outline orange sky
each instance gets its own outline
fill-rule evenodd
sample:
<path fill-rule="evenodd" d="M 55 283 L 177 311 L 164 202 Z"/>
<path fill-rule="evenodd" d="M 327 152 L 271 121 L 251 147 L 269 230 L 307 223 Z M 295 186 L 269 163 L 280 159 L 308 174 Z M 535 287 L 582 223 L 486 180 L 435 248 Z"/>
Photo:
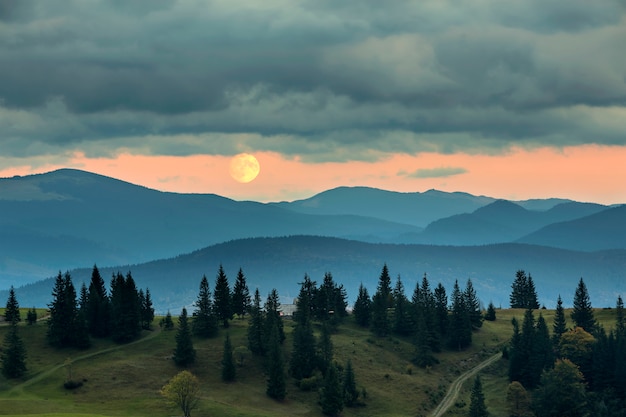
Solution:
<path fill-rule="evenodd" d="M 46 165 L 35 168 L 20 166 L 0 170 L 0 176 L 5 177 L 43 172 L 65 167 L 82 169 L 160 190 L 187 193 L 213 193 L 238 200 L 272 201 L 291 200 L 309 197 L 319 192 L 339 186 L 368 186 L 403 192 L 425 191 L 432 188 L 444 191 L 462 191 L 474 194 L 514 200 L 554 197 L 611 204 L 626 202 L 626 147 L 614 147 L 586 145 L 558 150 L 550 148 L 530 150 L 516 149 L 504 155 L 483 155 L 422 153 L 414 156 L 398 154 L 377 162 L 322 163 L 304 163 L 298 160 L 287 160 L 277 153 L 253 153 L 261 164 L 261 172 L 255 180 L 246 184 L 237 183 L 229 175 L 229 157 L 200 155 L 182 157 L 121 154 L 113 158 L 90 159 L 77 152 L 64 166 Z M 428 177 L 429 173 L 438 169 L 456 169 L 459 174 L 441 177 Z M 423 176 L 418 178 L 408 175 L 422 169 Z"/>

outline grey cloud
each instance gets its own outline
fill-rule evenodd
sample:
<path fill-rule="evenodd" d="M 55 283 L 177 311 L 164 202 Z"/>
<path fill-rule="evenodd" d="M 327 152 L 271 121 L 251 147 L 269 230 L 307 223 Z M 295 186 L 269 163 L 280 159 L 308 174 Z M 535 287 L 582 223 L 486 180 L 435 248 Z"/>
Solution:
<path fill-rule="evenodd" d="M 279 0 L 236 2 L 223 0 L 95 1 L 82 8 L 80 0 L 0 1 L 0 139 L 3 152 L 19 156 L 74 149 L 93 154 L 114 153 L 121 148 L 152 154 L 232 153 L 237 149 L 227 141 L 238 140 L 255 149 L 279 151 L 313 161 L 358 159 L 372 160 L 393 152 L 500 152 L 512 146 L 562 146 L 583 143 L 625 144 L 623 123 L 608 115 L 622 116 L 626 100 L 626 12 L 623 4 L 607 0 L 541 1 L 401 1 L 349 0 L 339 2 L 324 0 L 287 3 Z"/>
<path fill-rule="evenodd" d="M 460 167 L 439 167 L 435 168 L 426 168 L 418 169 L 413 172 L 409 173 L 400 173 L 413 178 L 440 178 L 449 177 L 461 174 L 468 173 L 467 169 Z"/>

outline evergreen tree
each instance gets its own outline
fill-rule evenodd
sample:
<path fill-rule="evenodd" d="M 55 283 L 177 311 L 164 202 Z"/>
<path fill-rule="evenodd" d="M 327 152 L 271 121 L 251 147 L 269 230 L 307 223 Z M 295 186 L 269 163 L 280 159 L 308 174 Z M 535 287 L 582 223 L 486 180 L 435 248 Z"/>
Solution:
<path fill-rule="evenodd" d="M 281 315 L 280 314 L 280 305 L 278 293 L 276 289 L 272 289 L 268 295 L 265 304 L 265 316 L 263 334 L 265 338 L 264 345 L 267 347 L 270 342 L 272 327 L 277 327 L 279 343 L 282 344 L 285 339 L 284 327 Z"/>
<path fill-rule="evenodd" d="M 359 290 L 358 296 L 354 305 L 353 312 L 355 319 L 357 324 L 363 327 L 369 327 L 370 323 L 371 315 L 371 300 L 368 293 L 367 289 L 361 282 Z"/>
<path fill-rule="evenodd" d="M 311 280 L 307 273 L 305 275 L 303 281 L 300 283 L 301 287 L 296 302 L 296 309 L 293 318 L 296 323 L 306 323 L 306 322 L 314 319 L 316 312 L 316 305 L 315 307 L 317 289 L 316 282 Z"/>
<path fill-rule="evenodd" d="M 487 310 L 485 314 L 484 319 L 488 321 L 495 321 L 496 319 L 496 310 L 494 304 L 493 306 L 493 302 L 490 302 L 488 306 Z"/>
<path fill-rule="evenodd" d="M 192 337 L 188 322 L 187 309 L 183 308 L 178 320 L 178 330 L 176 336 L 176 347 L 174 352 L 173 359 L 176 365 L 185 367 L 195 362 L 196 352 L 193 346 Z"/>
<path fill-rule="evenodd" d="M 510 295 L 510 304 L 511 308 L 527 308 L 526 304 L 525 295 L 527 287 L 527 279 L 525 271 L 521 270 L 518 270 L 514 281 L 512 285 L 512 291 Z"/>
<path fill-rule="evenodd" d="M 308 378 L 312 376 L 316 366 L 316 355 L 315 349 L 316 343 L 310 317 L 311 312 L 310 305 L 311 300 L 308 295 L 311 287 L 311 282 L 306 275 L 305 281 L 301 283 L 301 287 L 298 299 L 297 308 L 294 319 L 296 323 L 293 333 L 293 347 L 289 367 L 289 373 L 296 379 Z"/>
<path fill-rule="evenodd" d="M 261 308 L 261 300 L 259 291 L 257 287 L 254 295 L 252 305 L 250 311 L 250 318 L 247 331 L 248 347 L 252 353 L 261 355 L 265 353 L 265 348 L 263 332 L 264 326 L 264 321 L 263 312 Z"/>
<path fill-rule="evenodd" d="M 214 291 L 214 307 L 218 320 L 221 320 L 224 328 L 229 327 L 229 321 L 232 317 L 233 314 L 231 297 L 228 279 L 221 264 L 220 265 L 216 279 Z"/>
<path fill-rule="evenodd" d="M 322 372 L 325 376 L 327 370 L 333 359 L 333 343 L 332 345 L 330 326 L 328 323 L 322 323 L 321 331 L 318 349 L 318 367 Z"/>
<path fill-rule="evenodd" d="M 434 327 L 438 330 L 441 340 L 447 335 L 447 331 L 449 326 L 448 319 L 449 321 L 448 312 L 448 300 L 445 288 L 440 282 L 434 291 L 435 309 L 436 324 Z"/>
<path fill-rule="evenodd" d="M 449 321 L 449 328 L 448 335 L 449 345 L 451 348 L 461 350 L 471 345 L 472 339 L 472 327 L 468 310 L 466 304 L 466 298 L 459 288 L 458 281 L 455 281 L 451 298 L 452 296 L 451 315 Z"/>
<path fill-rule="evenodd" d="M 439 331 L 437 306 L 435 297 L 430 288 L 430 285 L 426 274 L 424 274 L 419 292 L 419 303 L 421 314 L 424 318 L 427 332 L 427 341 L 430 347 L 433 352 L 439 352 L 441 349 L 441 340 L 442 336 Z M 413 323 L 417 323 L 416 319 Z"/>
<path fill-rule="evenodd" d="M 281 346 L 282 343 L 277 322 L 273 322 L 270 332 L 268 347 L 268 359 L 267 363 L 268 371 L 268 376 L 266 394 L 272 398 L 281 401 L 286 397 L 286 382 L 283 357 Z"/>
<path fill-rule="evenodd" d="M 356 405 L 359 397 L 359 393 L 356 387 L 356 382 L 353 368 L 352 363 L 350 359 L 348 359 L 345 369 L 344 373 L 343 382 L 343 395 L 344 403 L 347 407 L 351 407 Z"/>
<path fill-rule="evenodd" d="M 469 317 L 470 322 L 473 329 L 477 329 L 482 327 L 482 320 L 483 320 L 481 312 L 480 303 L 475 290 L 472 283 L 471 279 L 468 279 L 466 285 L 465 291 L 464 292 L 465 304 Z"/>
<path fill-rule="evenodd" d="M 37 320 L 37 313 L 35 307 L 32 307 L 34 308 L 28 310 L 27 315 L 27 322 L 29 325 L 33 325 L 36 324 Z"/>
<path fill-rule="evenodd" d="M 0 352 L 0 360 L 2 364 L 2 374 L 7 378 L 18 378 L 22 376 L 26 373 L 26 349 L 18 333 L 17 321 L 12 321 L 9 330 L 6 334 L 3 346 Z"/>
<path fill-rule="evenodd" d="M 326 415 L 333 416 L 337 416 L 343 409 L 344 402 L 342 388 L 340 383 L 339 374 L 335 364 L 331 362 L 325 375 L 324 381 L 324 385 L 321 391 L 320 406 L 321 404 L 322 412 Z"/>
<path fill-rule="evenodd" d="M 511 308 L 538 309 L 539 305 L 538 299 L 534 283 L 531 275 L 526 273 L 523 269 L 516 272 L 516 277 L 512 285 L 512 291 L 510 297 Z"/>
<path fill-rule="evenodd" d="M 620 294 L 617 299 L 616 306 L 616 324 L 615 329 L 617 337 L 626 336 L 626 318 L 624 312 L 624 302 Z"/>
<path fill-rule="evenodd" d="M 250 308 L 251 298 L 250 299 L 249 289 L 246 282 L 246 278 L 244 274 L 242 269 L 240 268 L 237 275 L 233 290 L 232 299 L 232 309 L 233 313 L 237 315 L 242 319 L 244 318 L 245 314 L 247 314 Z"/>
<path fill-rule="evenodd" d="M 119 272 L 113 276 L 111 284 L 111 335 L 114 341 L 121 343 L 126 343 L 138 337 L 141 331 L 141 306 L 138 291 L 134 280 L 130 271 L 126 274 L 126 278 Z"/>
<path fill-rule="evenodd" d="M 200 284 L 198 297 L 195 305 L 196 309 L 193 313 L 192 330 L 193 334 L 198 337 L 207 338 L 216 336 L 218 332 L 218 322 L 213 310 L 209 285 L 207 278 L 203 276 Z"/>
<path fill-rule="evenodd" d="M 407 336 L 412 332 L 413 328 L 411 313 L 408 300 L 406 297 L 400 275 L 398 275 L 395 288 L 394 286 L 393 295 L 394 308 L 393 331 L 402 336 Z"/>
<path fill-rule="evenodd" d="M 513 334 L 511 338 L 509 350 L 509 369 L 508 371 L 509 381 L 520 381 L 524 364 L 524 359 L 521 348 L 521 336 L 517 319 L 514 316 L 511 321 L 513 329 Z"/>
<path fill-rule="evenodd" d="M 538 300 L 538 297 L 532 276 L 528 272 L 527 285 L 525 292 L 526 308 L 535 309 L 539 309 L 540 307 Z"/>
<path fill-rule="evenodd" d="M 50 317 L 48 323 L 47 339 L 50 344 L 55 347 L 69 347 L 75 345 L 77 330 L 76 328 L 78 308 L 77 307 L 76 293 L 68 271 L 63 276 L 59 270 L 52 293 L 53 300 L 49 306 Z"/>
<path fill-rule="evenodd" d="M 522 364 L 521 372 L 518 380 L 525 388 L 533 388 L 538 385 L 541 374 L 541 370 L 534 360 L 534 355 L 537 350 L 535 346 L 536 342 L 535 321 L 532 309 L 527 309 L 525 313 L 520 336 L 520 342 L 515 353 L 520 359 Z"/>
<path fill-rule="evenodd" d="M 547 324 L 541 313 L 540 312 L 535 328 L 535 335 L 533 343 L 533 350 L 530 358 L 529 365 L 532 369 L 533 378 L 535 378 L 535 386 L 539 383 L 542 372 L 551 368 L 554 363 L 554 351 Z"/>
<path fill-rule="evenodd" d="M 233 350 L 229 335 L 227 332 L 224 343 L 224 349 L 222 363 L 222 381 L 227 382 L 234 381 L 236 376 L 236 370 L 233 357 Z"/>
<path fill-rule="evenodd" d="M 385 264 L 380 275 L 377 290 L 373 297 L 372 306 L 372 322 L 371 320 L 372 331 L 378 336 L 382 337 L 388 335 L 391 329 L 391 325 L 389 317 L 388 311 L 393 305 L 393 297 L 391 287 L 391 282 L 387 265 Z"/>
<path fill-rule="evenodd" d="M 110 300 L 108 296 L 104 281 L 100 274 L 96 265 L 93 266 L 90 283 L 88 289 L 86 318 L 90 335 L 97 338 L 102 338 L 110 335 L 111 322 L 111 311 Z"/>
<path fill-rule="evenodd" d="M 174 327 L 171 314 L 169 310 L 168 310 L 162 324 L 164 330 L 172 330 Z"/>
<path fill-rule="evenodd" d="M 484 395 L 482 389 L 482 383 L 479 375 L 476 375 L 470 397 L 469 417 L 488 417 L 489 415 L 486 408 Z"/>
<path fill-rule="evenodd" d="M 415 348 L 415 354 L 412 362 L 419 367 L 424 368 L 439 363 L 439 361 L 432 354 L 431 346 L 428 341 L 428 330 L 426 324 L 425 316 L 421 313 L 418 318 L 417 331 L 415 335 L 415 340 L 414 344 Z"/>
<path fill-rule="evenodd" d="M 87 288 L 85 283 L 83 281 L 79 294 L 80 294 L 78 300 L 78 307 L 79 311 L 83 313 L 85 316 L 85 320 L 86 318 L 86 313 L 88 301 L 88 293 Z"/>
<path fill-rule="evenodd" d="M 557 303 L 553 325 L 553 332 L 552 339 L 553 345 L 557 351 L 559 345 L 561 336 L 567 331 L 566 320 L 562 300 L 560 294 L 557 299 Z"/>
<path fill-rule="evenodd" d="M 79 300 L 78 304 L 79 308 L 75 317 L 75 332 L 73 345 L 78 348 L 83 349 L 88 348 L 91 344 L 89 337 L 89 329 L 87 319 L 88 294 L 86 285 L 83 283 L 81 287 Z"/>
<path fill-rule="evenodd" d="M 582 278 L 580 278 L 575 294 L 573 304 L 573 310 L 571 314 L 571 317 L 576 326 L 583 328 L 586 332 L 592 333 L 594 332 L 596 323 L 588 292 L 585 284 Z"/>
<path fill-rule="evenodd" d="M 11 286 L 9 291 L 9 295 L 7 300 L 4 317 L 6 322 L 11 323 L 16 323 L 21 321 L 20 313 L 19 304 L 17 300 L 13 286 Z"/>
<path fill-rule="evenodd" d="M 150 292 L 148 287 L 146 289 L 145 294 L 142 299 L 141 306 L 141 318 L 142 328 L 146 330 L 150 330 L 152 321 L 154 320 L 154 310 Z"/>

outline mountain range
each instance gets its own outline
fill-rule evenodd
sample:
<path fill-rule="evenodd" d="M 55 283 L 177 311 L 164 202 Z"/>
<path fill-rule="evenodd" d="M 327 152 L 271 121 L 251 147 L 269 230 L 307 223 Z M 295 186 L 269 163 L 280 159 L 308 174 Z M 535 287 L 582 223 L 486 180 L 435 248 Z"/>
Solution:
<path fill-rule="evenodd" d="M 463 280 L 470 276 L 492 299 L 504 299 L 496 290 L 508 292 L 509 283 L 503 288 L 497 281 L 513 275 L 516 269 L 530 269 L 535 258 L 543 261 L 534 272 L 563 270 L 570 280 L 602 270 L 607 284 L 613 282 L 625 270 L 623 262 L 626 245 L 626 206 L 607 206 L 561 199 L 509 201 L 463 193 L 448 193 L 435 190 L 411 193 L 402 193 L 363 187 L 341 187 L 323 192 L 308 199 L 289 202 L 263 203 L 233 200 L 212 194 L 183 194 L 162 192 L 84 171 L 64 169 L 43 174 L 0 179 L 0 289 L 28 284 L 20 293 L 29 294 L 23 303 L 41 302 L 50 297 L 50 287 L 45 292 L 33 293 L 37 281 L 53 276 L 60 270 L 87 271 L 95 263 L 108 272 L 117 270 L 152 271 L 153 262 L 166 262 L 162 269 L 167 276 L 177 275 L 176 268 L 189 280 L 199 281 L 202 274 L 212 275 L 220 263 L 230 260 L 233 277 L 238 264 L 250 274 L 250 279 L 264 285 L 282 282 L 287 294 L 297 291 L 297 283 L 306 272 L 321 281 L 324 270 L 340 273 L 346 280 L 339 280 L 349 289 L 376 278 L 384 261 L 408 278 L 425 273 L 438 275 L 449 284 L 453 277 Z M 156 270 L 139 279 L 152 288 L 160 278 Z M 181 302 L 190 300 L 176 290 L 163 290 Z M 566 277 L 550 271 L 553 282 L 562 282 Z M 196 284 L 184 288 L 188 295 L 197 292 Z M 610 300 L 616 286 L 605 287 Z M 334 248 L 331 254 L 318 249 L 325 246 Z M 276 260 L 264 246 L 274 247 Z M 316 240 L 312 251 L 311 235 L 326 242 Z M 201 253 L 218 253 L 222 255 L 203 257 Z M 528 254 L 526 259 L 515 256 L 516 252 Z M 189 267 L 196 259 L 202 267 Z M 160 302 L 163 307 L 170 306 L 164 297 Z M 84 272 L 76 272 L 76 278 L 82 278 Z"/>

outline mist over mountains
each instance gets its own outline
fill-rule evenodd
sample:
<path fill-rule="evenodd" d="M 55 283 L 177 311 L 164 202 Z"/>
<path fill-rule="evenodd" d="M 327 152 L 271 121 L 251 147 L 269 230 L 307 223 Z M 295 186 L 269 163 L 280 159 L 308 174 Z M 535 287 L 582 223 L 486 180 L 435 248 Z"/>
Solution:
<path fill-rule="evenodd" d="M 239 267 L 243 267 L 250 285 L 268 291 L 274 286 L 285 297 L 297 294 L 297 284 L 307 272 L 314 280 L 321 280 L 325 271 L 331 271 L 353 299 L 360 282 L 368 283 L 371 292 L 385 261 L 393 272 L 401 275 L 408 292 L 425 272 L 448 287 L 458 278 L 461 282 L 471 277 L 483 301 L 507 306 L 510 283 L 517 269 L 525 269 L 534 276 L 543 303 L 552 304 L 559 292 L 566 302 L 579 277 L 590 278 L 590 293 L 605 305 L 613 305 L 626 274 L 626 206 L 611 207 L 560 199 L 509 201 L 488 197 L 431 190 L 421 193 L 401 193 L 362 187 L 339 187 L 304 200 L 266 204 L 247 201 L 236 201 L 213 194 L 182 194 L 162 192 L 79 170 L 64 169 L 44 174 L 0 179 L 0 290 L 30 284 L 17 292 L 22 306 L 41 305 L 49 302 L 52 283 L 36 282 L 54 276 L 60 270 L 71 270 L 76 282 L 87 281 L 94 263 L 106 274 L 131 270 L 140 287 L 150 287 L 158 308 L 175 308 L 193 302 L 203 273 L 211 280 L 222 262 L 233 279 Z"/>

